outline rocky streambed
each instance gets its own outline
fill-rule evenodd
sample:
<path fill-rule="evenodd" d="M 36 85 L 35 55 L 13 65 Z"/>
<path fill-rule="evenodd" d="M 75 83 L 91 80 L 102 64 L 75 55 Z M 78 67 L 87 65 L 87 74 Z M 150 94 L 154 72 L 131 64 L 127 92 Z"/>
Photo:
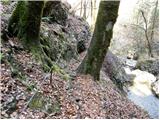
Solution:
<path fill-rule="evenodd" d="M 150 61 L 149 64 L 151 67 L 142 67 L 145 68 L 153 69 L 148 71 L 148 69 L 142 69 L 137 67 L 137 63 L 139 66 L 139 64 L 136 60 L 119 57 L 116 56 L 109 51 L 106 56 L 103 66 L 103 69 L 106 73 L 117 86 L 119 89 L 125 93 L 126 97 L 146 111 L 147 111 L 150 117 L 151 118 L 158 119 L 159 117 L 159 93 L 158 88 L 159 78 L 157 77 L 160 71 L 157 71 L 157 68 L 159 64 L 158 62 L 154 62 L 154 60 L 152 61 L 153 65 L 152 66 Z M 143 64 L 140 66 L 148 66 L 148 64 Z M 151 73 L 151 72 L 155 70 L 158 72 Z M 154 74 L 154 73 L 158 73 L 158 74 Z M 154 64 L 157 63 L 157 65 Z"/>
<path fill-rule="evenodd" d="M 127 97 L 137 105 L 139 106 L 148 112 L 148 113 L 151 118 L 155 118 L 158 119 L 159 117 L 159 100 L 152 91 L 152 89 L 151 85 L 154 80 L 156 80 L 156 78 L 151 74 L 147 72 L 139 70 L 135 70 L 130 72 L 135 75 L 136 75 L 134 79 L 133 78 L 133 83 L 132 85 L 127 87 L 128 91 L 127 92 Z"/>

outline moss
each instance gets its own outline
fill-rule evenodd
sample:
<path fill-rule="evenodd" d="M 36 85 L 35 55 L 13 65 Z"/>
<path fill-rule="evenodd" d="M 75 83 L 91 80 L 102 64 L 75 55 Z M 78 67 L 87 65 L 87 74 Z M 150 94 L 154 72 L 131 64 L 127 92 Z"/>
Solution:
<path fill-rule="evenodd" d="M 33 109 L 37 109 L 43 111 L 44 111 L 50 114 L 54 112 L 59 112 L 60 110 L 60 103 L 57 101 L 54 102 L 56 103 L 52 103 L 52 99 L 48 97 L 47 98 L 42 95 L 41 93 L 37 92 L 33 97 L 30 103 L 29 102 L 29 107 Z"/>
<path fill-rule="evenodd" d="M 60 75 L 60 77 L 61 77 L 65 80 L 70 80 L 71 79 L 69 75 L 70 74 L 68 74 L 62 69 L 57 65 L 55 64 L 54 63 L 51 69 L 51 71 L 52 71 Z"/>
<path fill-rule="evenodd" d="M 50 40 L 49 37 L 43 38 L 42 36 L 40 39 L 40 33 L 39 35 L 40 29 L 40 27 L 44 4 L 46 2 L 42 1 L 38 1 L 40 2 L 34 1 L 19 1 L 17 6 L 13 13 L 11 18 L 10 21 L 10 25 L 9 29 L 14 28 L 10 26 L 14 25 L 14 21 L 15 22 L 17 27 L 16 26 L 16 30 L 18 33 L 18 37 L 21 41 L 24 47 L 30 51 L 32 53 L 36 60 L 40 62 L 45 72 L 49 71 L 53 66 L 54 71 L 60 74 L 65 74 L 62 70 L 56 67 L 55 66 L 53 61 L 55 61 L 64 55 L 65 55 L 65 51 L 67 48 L 66 38 L 64 38 L 64 35 L 60 33 L 58 33 L 59 42 L 57 44 Z M 65 75 L 65 77 L 63 78 L 67 79 L 67 75 Z M 59 55 L 64 54 L 61 56 Z M 24 7 L 23 8 L 23 9 L 20 8 Z"/>
<path fill-rule="evenodd" d="M 70 80 L 71 79 L 69 75 L 68 74 L 64 74 L 63 77 L 64 80 Z"/>
<path fill-rule="evenodd" d="M 42 46 L 33 46 L 31 49 L 31 51 L 34 56 L 36 60 L 40 62 L 45 72 L 51 71 L 50 70 L 53 65 L 53 63 L 51 59 L 49 58 L 51 57 L 48 57 L 41 47 Z"/>
<path fill-rule="evenodd" d="M 12 15 L 9 20 L 8 27 L 8 31 L 12 34 L 16 36 L 18 32 L 19 26 L 19 22 L 20 18 L 24 13 L 26 6 L 25 8 L 26 2 L 24 1 L 19 1 L 14 11 L 13 11 Z"/>
<path fill-rule="evenodd" d="M 40 45 L 40 40 L 39 36 L 41 20 L 44 3 L 43 1 L 35 2 L 37 1 L 28 1 L 26 5 L 26 8 L 24 13 L 21 17 L 19 22 L 20 26 L 19 29 L 18 36 L 22 41 L 25 47 L 26 46 L 29 50 L 31 45 L 31 47 Z"/>
<path fill-rule="evenodd" d="M 44 104 L 45 106 L 45 99 L 44 101 L 43 97 L 41 93 L 36 93 L 35 96 L 34 96 L 29 104 L 29 107 L 33 109 L 44 109 L 45 108 Z"/>

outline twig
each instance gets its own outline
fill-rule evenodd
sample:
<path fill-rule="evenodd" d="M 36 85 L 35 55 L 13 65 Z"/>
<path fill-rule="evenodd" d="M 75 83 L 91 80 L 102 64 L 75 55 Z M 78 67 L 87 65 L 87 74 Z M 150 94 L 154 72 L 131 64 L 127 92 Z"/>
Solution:
<path fill-rule="evenodd" d="M 56 114 L 56 112 L 54 112 L 50 114 L 44 119 L 47 119 L 52 116 Z"/>

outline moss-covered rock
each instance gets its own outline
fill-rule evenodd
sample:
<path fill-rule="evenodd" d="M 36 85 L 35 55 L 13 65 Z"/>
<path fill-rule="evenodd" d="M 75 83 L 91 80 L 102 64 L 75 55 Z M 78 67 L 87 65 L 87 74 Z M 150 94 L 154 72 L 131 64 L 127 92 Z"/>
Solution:
<path fill-rule="evenodd" d="M 42 47 L 44 51 L 51 59 L 51 60 L 56 62 L 57 63 L 58 63 L 63 60 L 68 61 L 69 63 L 70 59 L 78 57 L 77 56 L 77 40 L 73 37 L 69 35 L 62 31 L 62 29 L 63 27 L 59 25 L 54 23 L 55 24 L 48 24 L 43 22 L 42 24 L 41 35 L 40 33 L 41 38 L 40 42 L 41 42 Z"/>
<path fill-rule="evenodd" d="M 56 22 L 57 23 L 62 25 L 66 25 L 66 20 L 68 17 L 68 12 L 67 8 L 64 4 L 63 5 L 61 1 L 47 1 L 44 8 L 43 17 L 46 17 L 50 18 L 48 19 L 50 23 Z"/>
<path fill-rule="evenodd" d="M 87 29 L 89 28 L 85 23 L 87 23 L 77 18 L 71 17 L 71 13 L 70 15 L 68 11 L 70 9 L 66 7 L 62 2 L 58 1 L 50 1 L 45 3 L 44 1 L 35 2 L 33 1 L 18 1 L 17 7 L 15 9 L 9 21 L 9 24 L 8 29 L 14 36 L 18 36 L 26 49 L 30 50 L 35 57 L 37 61 L 39 61 L 42 65 L 45 71 L 49 71 L 53 65 L 54 62 L 61 67 L 66 67 L 68 62 L 73 58 L 77 59 L 77 45 L 78 41 L 83 39 L 83 41 L 88 40 L 88 36 L 91 32 Z M 51 24 L 45 21 L 41 25 L 42 11 L 44 11 L 43 16 L 50 17 L 53 19 Z M 79 24 L 79 27 L 74 25 Z M 49 5 L 51 7 L 46 7 Z M 51 9 L 47 11 L 46 9 Z M 58 16 L 62 18 L 55 17 Z M 59 23 L 59 22 L 59 21 L 63 23 Z M 70 16 L 70 18 L 67 17 Z M 45 4 L 46 6 L 43 5 Z M 83 34 L 80 33 L 85 33 Z M 63 64 L 66 63 L 65 65 Z"/>
<path fill-rule="evenodd" d="M 59 112 L 60 110 L 60 103 L 57 101 L 56 101 L 53 103 L 51 99 L 51 98 L 44 97 L 41 93 L 37 92 L 33 97 L 29 104 L 29 106 L 30 108 L 39 110 L 47 112 L 49 114 L 55 112 Z"/>
<path fill-rule="evenodd" d="M 24 1 L 19 1 L 17 4 L 17 5 L 12 14 L 12 15 L 9 20 L 8 27 L 8 31 L 14 35 L 16 36 L 18 33 L 19 26 L 19 22 L 21 18 L 21 17 L 24 13 L 26 8 L 26 2 Z"/>

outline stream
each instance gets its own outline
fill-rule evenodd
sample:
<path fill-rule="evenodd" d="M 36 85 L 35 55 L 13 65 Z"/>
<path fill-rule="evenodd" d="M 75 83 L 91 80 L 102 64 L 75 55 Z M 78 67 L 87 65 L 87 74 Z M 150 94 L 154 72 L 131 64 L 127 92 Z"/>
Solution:
<path fill-rule="evenodd" d="M 130 74 L 135 75 L 135 78 L 133 80 L 133 85 L 129 86 L 128 89 L 127 95 L 128 99 L 129 99 L 137 105 L 139 106 L 146 111 L 147 111 L 150 117 L 150 118 L 154 119 L 158 119 L 159 117 L 159 99 L 156 97 L 155 96 L 152 92 L 151 87 L 151 82 L 155 81 L 156 79 L 153 75 L 147 72 L 138 70 L 133 70 L 135 71 L 131 71 Z"/>
<path fill-rule="evenodd" d="M 159 99 L 154 96 L 153 94 L 142 96 L 137 95 L 132 91 L 134 88 L 135 90 L 134 86 L 128 93 L 128 98 L 132 101 L 137 105 L 141 107 L 142 108 L 147 111 L 150 117 L 150 118 L 157 119 L 159 118 Z"/>

